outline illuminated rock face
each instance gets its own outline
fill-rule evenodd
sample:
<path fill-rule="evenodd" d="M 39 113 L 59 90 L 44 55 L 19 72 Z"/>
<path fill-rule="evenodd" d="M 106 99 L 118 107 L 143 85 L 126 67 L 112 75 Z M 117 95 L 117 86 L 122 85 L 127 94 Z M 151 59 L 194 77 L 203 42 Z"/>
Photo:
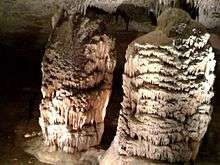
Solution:
<path fill-rule="evenodd" d="M 210 35 L 204 31 L 199 24 L 187 19 L 186 22 L 175 22 L 166 34 L 161 31 L 155 31 L 141 37 L 132 42 L 128 47 L 126 54 L 126 60 L 125 69 L 123 77 L 123 86 L 124 94 L 117 131 L 117 139 L 118 151 L 120 155 L 144 157 L 149 159 L 173 162 L 188 161 L 195 158 L 199 147 L 199 143 L 206 132 L 211 117 L 212 107 L 210 103 L 213 96 L 213 85 L 215 77 L 214 72 L 215 65 L 214 54 L 208 41 Z M 166 16 L 175 15 L 170 10 Z M 171 39 L 167 37 L 173 35 Z"/>
<path fill-rule="evenodd" d="M 79 14 L 69 15 L 63 12 L 55 25 L 53 32 L 50 37 L 42 63 L 42 71 L 43 75 L 42 80 L 42 93 L 43 97 L 40 107 L 40 117 L 39 122 L 47 145 L 56 147 L 71 153 L 78 151 L 85 150 L 92 146 L 98 145 L 101 139 L 103 131 L 103 124 L 107 106 L 111 92 L 112 78 L 112 74 L 115 66 L 114 53 L 114 41 L 108 36 L 103 33 L 104 26 L 103 21 L 95 17 L 91 19 L 85 16 Z"/>

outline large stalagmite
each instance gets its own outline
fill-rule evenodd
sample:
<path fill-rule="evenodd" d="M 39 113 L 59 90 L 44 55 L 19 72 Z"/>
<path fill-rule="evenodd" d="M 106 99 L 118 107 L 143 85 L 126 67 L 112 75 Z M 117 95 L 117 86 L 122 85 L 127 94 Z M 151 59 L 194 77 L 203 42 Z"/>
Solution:
<path fill-rule="evenodd" d="M 78 14 L 69 15 L 65 10 L 59 15 L 62 17 L 55 22 L 55 26 L 48 43 L 42 63 L 42 71 L 43 75 L 42 80 L 42 92 L 43 98 L 40 107 L 40 117 L 39 122 L 47 145 L 52 146 L 71 153 L 88 149 L 91 146 L 98 145 L 101 139 L 103 131 L 103 124 L 107 106 L 111 92 L 112 78 L 112 74 L 115 66 L 114 53 L 114 40 L 102 32 L 105 28 L 105 22 L 94 15 L 92 18 Z"/>
<path fill-rule="evenodd" d="M 119 120 L 116 137 L 113 146 L 119 154 L 118 161 L 122 161 L 119 155 L 131 157 L 140 157 L 155 160 L 174 162 L 178 162 L 187 161 L 195 159 L 199 146 L 199 144 L 207 129 L 212 113 L 211 99 L 214 95 L 213 90 L 213 85 L 215 77 L 214 73 L 215 63 L 213 50 L 209 43 L 209 35 L 203 26 L 191 20 L 189 16 L 183 11 L 176 9 L 169 9 L 162 14 L 159 18 L 157 31 L 152 32 L 133 41 L 128 47 L 126 54 L 126 61 L 123 79 L 123 85 L 124 95 Z M 107 164 L 112 151 L 108 151 L 101 163 Z"/>

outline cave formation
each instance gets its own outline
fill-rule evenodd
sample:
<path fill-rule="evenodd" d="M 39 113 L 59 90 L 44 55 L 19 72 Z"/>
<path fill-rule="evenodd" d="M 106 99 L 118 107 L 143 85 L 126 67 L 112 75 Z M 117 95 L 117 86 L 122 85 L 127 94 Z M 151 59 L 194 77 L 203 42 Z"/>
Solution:
<path fill-rule="evenodd" d="M 7 117 L 0 123 L 3 134 L 0 138 L 11 137 L 17 141 L 13 147 L 13 151 L 8 152 L 4 141 L 14 143 L 9 140 L 3 140 L 0 163 L 6 163 L 13 164 L 12 160 L 22 164 L 27 161 L 21 153 L 24 151 L 33 155 L 38 159 L 29 161 L 38 164 L 38 160 L 45 163 L 54 164 L 103 164 L 162 164 L 192 162 L 220 162 L 216 156 L 210 157 L 210 152 L 214 151 L 218 153 L 218 146 L 215 150 L 214 137 L 210 134 L 219 132 L 209 123 L 214 115 L 214 124 L 218 123 L 218 114 L 215 110 L 218 105 L 218 55 L 220 51 L 219 46 L 219 15 L 220 3 L 216 0 L 207 1 L 201 0 L 188 1 L 170 0 L 147 1 L 119 0 L 114 1 L 84 0 L 44 2 L 21 2 L 17 0 L 12 2 L 0 1 L 0 34 L 2 38 L 0 47 L 3 54 L 9 54 L 9 57 L 4 57 L 2 64 L 2 71 L 14 57 L 19 61 L 13 60 L 15 67 L 11 68 L 17 75 L 14 82 L 19 82 L 15 86 L 11 85 L 10 71 L 5 71 L 1 91 L 6 99 L 1 99 L 10 104 L 10 90 L 17 91 L 21 100 L 17 104 L 24 102 L 24 108 L 20 112 L 16 112 L 17 107 L 8 115 L 7 105 L 3 106 L 3 113 Z M 35 57 L 27 57 L 22 54 L 28 53 L 36 53 Z M 11 120 L 15 121 L 13 126 L 9 125 Z M 10 133 L 4 133 L 6 129 L 11 129 Z M 21 118 L 28 121 L 20 121 Z M 212 131 L 207 130 L 209 126 Z M 21 11 L 22 15 L 17 16 Z M 14 156 L 20 158 L 10 158 Z M 34 6 L 32 10 L 30 6 Z"/>
<path fill-rule="evenodd" d="M 112 38 L 104 34 L 105 27 L 103 19 L 95 18 L 90 18 L 79 14 L 69 15 L 65 10 L 60 14 L 61 16 L 56 23 L 53 31 L 48 42 L 42 64 L 42 87 L 41 89 L 43 98 L 40 107 L 40 117 L 39 122 L 42 129 L 46 144 L 53 147 L 57 147 L 67 152 L 72 153 L 78 151 L 87 150 L 89 147 L 97 145 L 100 143 L 104 128 L 103 124 L 106 112 L 106 108 L 110 98 L 113 73 L 115 65 L 114 42 Z"/>
<path fill-rule="evenodd" d="M 116 137 L 119 155 L 145 157 L 149 159 L 167 161 L 172 163 L 177 162 L 183 162 L 195 159 L 198 150 L 198 146 L 207 129 L 212 111 L 212 107 L 210 103 L 213 96 L 213 86 L 215 77 L 214 72 L 215 65 L 214 52 L 208 42 L 210 36 L 201 25 L 190 20 L 190 16 L 180 10 L 172 9 L 164 12 L 158 19 L 158 25 L 157 30 L 142 36 L 132 42 L 128 47 L 126 54 L 126 62 L 123 77 L 123 84 L 124 96 L 122 104 L 122 109 L 120 113 L 118 127 Z"/>

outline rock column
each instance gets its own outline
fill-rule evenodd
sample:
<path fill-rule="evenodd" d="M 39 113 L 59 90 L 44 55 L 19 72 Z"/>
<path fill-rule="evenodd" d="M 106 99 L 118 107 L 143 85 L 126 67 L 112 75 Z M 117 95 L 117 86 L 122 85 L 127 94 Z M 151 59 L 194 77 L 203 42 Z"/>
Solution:
<path fill-rule="evenodd" d="M 118 161 L 125 161 L 127 156 L 128 160 L 142 158 L 153 160 L 164 161 L 173 163 L 194 160 L 198 152 L 199 144 L 207 129 L 212 113 L 211 99 L 214 95 L 213 90 L 213 85 L 215 77 L 214 73 L 215 63 L 213 50 L 209 43 L 210 36 L 202 25 L 191 20 L 187 14 L 180 10 L 176 9 L 169 9 L 162 14 L 158 20 L 159 27 L 154 31 L 135 40 L 129 45 L 126 54 L 126 62 L 123 77 L 123 86 L 124 96 L 120 113 L 116 137 L 114 147 L 118 155 Z M 103 162 L 108 162 L 109 155 L 103 158 Z M 106 153 L 111 155 L 112 149 L 111 152 Z"/>
<path fill-rule="evenodd" d="M 104 33 L 105 25 L 103 20 L 95 17 L 91 18 L 77 14 L 68 15 L 64 10 L 60 17 L 56 23 L 53 31 L 48 42 L 42 64 L 42 88 L 41 88 L 43 97 L 40 107 L 40 116 L 39 121 L 45 141 L 48 146 L 54 147 L 70 153 L 85 150 L 92 146 L 99 145 L 102 135 L 104 126 L 103 124 L 109 99 L 111 92 L 112 76 L 115 65 L 114 52 L 114 40 Z"/>

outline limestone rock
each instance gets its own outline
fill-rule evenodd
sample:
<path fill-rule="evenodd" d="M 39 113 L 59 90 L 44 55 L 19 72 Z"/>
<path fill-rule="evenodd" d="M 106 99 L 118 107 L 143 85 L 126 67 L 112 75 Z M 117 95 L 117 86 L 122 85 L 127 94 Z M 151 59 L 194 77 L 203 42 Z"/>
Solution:
<path fill-rule="evenodd" d="M 85 12 L 87 6 L 94 6 L 102 9 L 106 11 L 113 12 L 120 6 L 126 5 L 131 6 L 136 6 L 138 11 L 138 7 L 148 8 L 148 10 L 152 10 L 156 13 L 158 13 L 158 8 L 165 8 L 170 7 L 178 0 L 111 0 L 47 0 L 39 1 L 35 0 L 0 0 L 0 36 L 1 38 L 0 43 L 15 47 L 23 48 L 36 49 L 42 49 L 47 40 L 49 35 L 51 31 L 50 21 L 52 16 L 57 10 L 57 6 L 62 7 L 71 7 L 80 10 L 78 11 L 84 10 Z M 209 28 L 220 27 L 220 20 L 219 13 L 220 5 L 219 0 L 193 0 L 187 1 L 199 8 L 199 13 L 198 20 L 202 23 Z"/>
<path fill-rule="evenodd" d="M 122 105 L 122 109 L 120 113 L 117 131 L 118 144 L 117 148 L 120 155 L 131 156 L 135 156 L 149 159 L 172 162 L 183 162 L 195 159 L 199 146 L 199 144 L 207 129 L 212 113 L 211 99 L 214 95 L 213 90 L 215 62 L 213 50 L 209 42 L 210 35 L 206 32 L 203 26 L 185 17 L 181 22 L 175 23 L 169 26 L 169 22 L 165 23 L 164 31 L 154 31 L 135 40 L 129 45 L 126 54 L 126 62 L 123 77 L 123 87 L 124 95 Z M 163 14 L 167 14 L 167 21 L 169 21 L 173 11 L 171 9 Z M 161 24 L 159 19 L 158 23 Z"/>
<path fill-rule="evenodd" d="M 47 147 L 42 143 L 42 137 L 35 137 L 33 138 L 32 138 L 27 141 L 27 140 L 22 143 L 25 147 L 24 146 L 24 151 L 30 154 L 35 156 L 40 162 L 48 164 L 63 165 L 97 165 L 98 163 L 99 158 L 104 152 L 104 150 L 97 148 L 91 147 L 88 151 L 78 152 L 73 154 L 69 154 L 61 151 L 49 151 Z"/>
<path fill-rule="evenodd" d="M 42 71 L 43 75 L 42 80 L 42 92 L 43 98 L 40 107 L 40 111 L 41 113 L 39 121 L 46 144 L 50 146 L 57 147 L 67 152 L 74 153 L 72 152 L 85 150 L 92 146 L 98 145 L 101 139 L 103 131 L 103 124 L 108 103 L 111 92 L 112 76 L 115 65 L 114 52 L 114 40 L 103 32 L 105 26 L 103 20 L 95 17 L 91 18 L 77 13 L 73 15 L 68 15 L 64 10 L 61 18 L 57 22 L 49 40 L 42 63 Z"/>
<path fill-rule="evenodd" d="M 118 165 L 116 164 L 123 165 L 177 165 L 179 164 L 169 163 L 165 162 L 163 163 L 159 161 L 156 161 L 148 159 L 144 159 L 140 157 L 133 157 L 122 155 L 119 154 L 117 146 L 118 146 L 118 140 L 116 136 L 112 143 L 110 147 L 104 154 L 100 156 L 99 160 L 99 164 L 102 165 Z"/>

